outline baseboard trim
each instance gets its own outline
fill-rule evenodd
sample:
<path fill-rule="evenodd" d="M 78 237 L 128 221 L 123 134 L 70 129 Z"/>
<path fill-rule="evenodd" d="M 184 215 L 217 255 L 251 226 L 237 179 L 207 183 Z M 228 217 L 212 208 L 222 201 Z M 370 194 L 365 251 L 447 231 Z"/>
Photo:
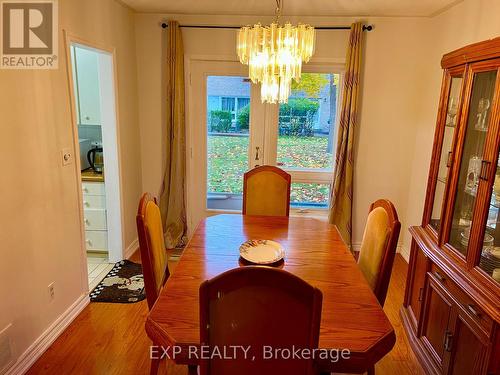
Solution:
<path fill-rule="evenodd" d="M 409 263 L 409 259 L 410 255 L 408 250 L 404 246 L 400 245 L 399 244 L 397 252 L 400 253 L 403 258 L 406 262 L 407 263 Z"/>
<path fill-rule="evenodd" d="M 361 248 L 361 242 L 356 242 L 358 243 L 352 243 L 351 246 L 351 250 L 357 252 L 359 252 Z"/>
<path fill-rule="evenodd" d="M 7 371 L 4 375 L 20 375 L 26 373 L 29 369 L 38 359 L 52 344 L 65 330 L 89 303 L 90 301 L 88 294 L 83 294 L 62 314 L 58 317 L 54 323 L 38 337 L 35 341 L 24 353 L 20 355 L 16 362 Z"/>
<path fill-rule="evenodd" d="M 137 250 L 139 247 L 139 243 L 138 238 L 137 238 L 132 241 L 132 242 L 125 250 L 124 257 L 125 259 L 129 259 Z"/>

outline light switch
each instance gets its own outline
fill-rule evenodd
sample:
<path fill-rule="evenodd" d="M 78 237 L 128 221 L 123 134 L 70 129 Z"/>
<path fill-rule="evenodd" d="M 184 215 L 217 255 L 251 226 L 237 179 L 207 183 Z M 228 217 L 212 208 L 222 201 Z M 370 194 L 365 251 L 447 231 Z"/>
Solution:
<path fill-rule="evenodd" d="M 62 159 L 62 164 L 63 166 L 70 165 L 73 161 L 73 157 L 72 152 L 70 148 L 64 148 L 61 153 Z"/>

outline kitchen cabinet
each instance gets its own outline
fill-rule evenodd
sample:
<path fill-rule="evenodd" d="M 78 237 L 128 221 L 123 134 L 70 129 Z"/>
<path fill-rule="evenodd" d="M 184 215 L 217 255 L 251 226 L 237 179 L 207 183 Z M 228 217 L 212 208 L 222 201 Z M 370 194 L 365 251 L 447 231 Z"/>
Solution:
<path fill-rule="evenodd" d="M 444 55 L 442 59 L 443 79 L 423 216 L 421 225 L 411 227 L 412 245 L 404 303 L 401 312 L 403 324 L 411 345 L 422 366 L 428 374 L 490 375 L 500 373 L 500 108 L 500 38 L 467 46 Z"/>
<path fill-rule="evenodd" d="M 105 190 L 105 186 L 104 182 L 90 182 L 86 181 L 82 183 L 83 200 L 84 216 L 85 236 L 86 249 L 89 251 L 99 251 L 104 252 L 108 251 L 108 235 L 107 218 Z"/>
<path fill-rule="evenodd" d="M 73 62 L 75 78 L 74 82 L 76 83 L 77 117 L 79 125 L 90 125 L 101 126 L 101 120 L 100 98 L 99 77 L 99 69 L 98 54 L 85 48 L 73 46 L 74 64 Z"/>

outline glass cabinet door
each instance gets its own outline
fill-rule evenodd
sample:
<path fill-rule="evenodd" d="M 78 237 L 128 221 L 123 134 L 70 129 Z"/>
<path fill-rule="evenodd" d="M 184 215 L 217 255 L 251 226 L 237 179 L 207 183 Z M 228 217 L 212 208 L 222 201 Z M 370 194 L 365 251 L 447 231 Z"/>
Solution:
<path fill-rule="evenodd" d="M 454 199 L 450 234 L 448 242 L 465 257 L 468 249 L 473 214 L 480 177 L 485 145 L 491 112 L 491 107 L 495 86 L 497 70 L 474 73 L 472 88 L 461 159 L 458 175 L 458 182 Z M 492 242 L 491 236 L 485 235 L 485 242 Z"/>
<path fill-rule="evenodd" d="M 486 223 L 486 228 L 483 240 L 483 245 L 479 260 L 479 267 L 497 282 L 500 283 L 500 155 L 498 155 L 495 168 L 496 172 L 492 192 L 488 210 L 488 215 Z"/>
<path fill-rule="evenodd" d="M 443 136 L 436 183 L 435 187 L 433 203 L 430 221 L 430 224 L 438 233 L 441 226 L 441 218 L 445 189 L 448 177 L 448 172 L 451 160 L 451 156 L 452 146 L 455 130 L 457 123 L 460 99 L 461 89 L 463 79 L 462 76 L 453 76 L 451 80 L 445 116 L 444 125 Z"/>

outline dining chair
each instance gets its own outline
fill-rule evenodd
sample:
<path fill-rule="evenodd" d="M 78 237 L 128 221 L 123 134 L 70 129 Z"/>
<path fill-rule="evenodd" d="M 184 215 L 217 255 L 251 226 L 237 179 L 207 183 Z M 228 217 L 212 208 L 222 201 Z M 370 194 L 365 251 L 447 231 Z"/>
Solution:
<path fill-rule="evenodd" d="M 200 375 L 227 374 L 249 375 L 260 374 L 274 374 L 303 375 L 316 373 L 314 359 L 290 359 L 278 358 L 265 359 L 264 350 L 268 347 L 267 355 L 272 352 L 271 348 L 302 348 L 312 350 L 318 346 L 322 301 L 322 292 L 298 277 L 284 270 L 269 267 L 255 266 L 247 266 L 227 271 L 200 285 L 200 335 L 201 345 L 210 348 L 226 348 L 236 345 L 250 347 L 246 360 L 242 349 L 230 360 L 217 358 L 203 359 L 200 363 Z"/>
<path fill-rule="evenodd" d="M 151 309 L 156 301 L 162 288 L 169 276 L 166 248 L 164 242 L 163 229 L 160 211 L 155 199 L 148 193 L 144 193 L 140 200 L 136 219 L 142 266 L 147 300 L 149 309 Z"/>
<path fill-rule="evenodd" d="M 148 193 L 144 193 L 140 200 L 136 219 L 144 281 L 148 306 L 150 311 L 156 301 L 162 288 L 169 276 L 168 262 L 163 233 L 163 229 L 160 210 L 155 199 Z M 160 358 L 153 358 L 151 361 L 150 375 L 157 374 L 160 362 Z"/>
<path fill-rule="evenodd" d="M 395 207 L 389 200 L 381 199 L 374 202 L 370 208 L 358 260 L 358 265 L 378 300 L 382 307 L 385 301 L 389 284 L 390 278 L 401 226 Z"/>
<path fill-rule="evenodd" d="M 249 215 L 278 216 L 289 216 L 291 178 L 290 174 L 275 166 L 266 165 L 254 168 L 244 174 L 243 199 L 243 215 Z"/>

